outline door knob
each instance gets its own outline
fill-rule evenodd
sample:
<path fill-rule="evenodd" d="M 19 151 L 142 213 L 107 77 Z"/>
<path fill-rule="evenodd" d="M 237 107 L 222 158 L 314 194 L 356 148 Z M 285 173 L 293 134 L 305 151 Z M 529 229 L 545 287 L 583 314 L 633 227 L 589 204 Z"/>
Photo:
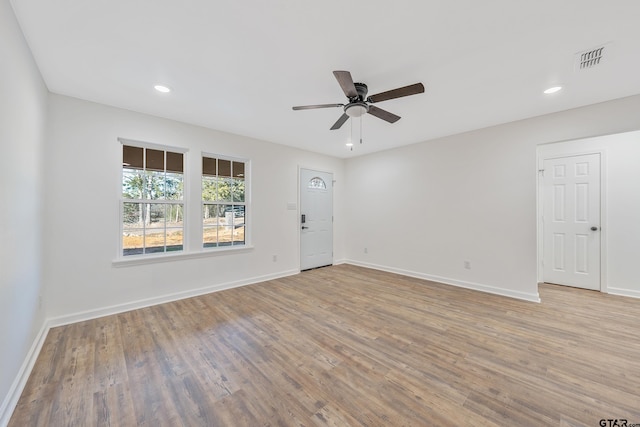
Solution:
<path fill-rule="evenodd" d="M 310 227 L 304 226 L 300 227 L 304 230 L 304 229 L 308 229 Z"/>
<path fill-rule="evenodd" d="M 598 227 L 597 226 L 593 226 L 589 229 L 591 229 L 591 231 L 597 231 L 598 229 Z"/>

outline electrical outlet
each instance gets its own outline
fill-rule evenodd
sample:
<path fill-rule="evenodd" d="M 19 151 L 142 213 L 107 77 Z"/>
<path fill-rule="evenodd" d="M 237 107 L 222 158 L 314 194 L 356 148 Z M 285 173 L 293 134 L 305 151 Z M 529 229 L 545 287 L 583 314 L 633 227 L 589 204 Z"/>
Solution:
<path fill-rule="evenodd" d="M 274 261 L 272 262 L 277 262 L 277 255 L 273 255 L 272 260 Z"/>
<path fill-rule="evenodd" d="M 365 247 L 364 249 L 364 253 L 367 254 L 368 254 L 368 248 Z"/>
<path fill-rule="evenodd" d="M 471 269 L 471 262 L 467 260 L 465 260 L 464 263 L 464 268 L 467 269 Z"/>

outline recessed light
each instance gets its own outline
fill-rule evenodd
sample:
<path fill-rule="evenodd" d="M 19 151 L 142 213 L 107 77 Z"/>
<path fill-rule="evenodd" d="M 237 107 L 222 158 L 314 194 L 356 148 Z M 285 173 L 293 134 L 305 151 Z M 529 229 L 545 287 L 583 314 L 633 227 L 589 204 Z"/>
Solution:
<path fill-rule="evenodd" d="M 561 90 L 563 88 L 560 86 L 556 86 L 548 88 L 543 92 L 546 94 L 552 94 L 557 92 Z"/>
<path fill-rule="evenodd" d="M 159 92 L 163 93 L 167 93 L 171 92 L 171 89 L 169 87 L 162 85 L 155 85 L 154 88 Z"/>
<path fill-rule="evenodd" d="M 353 142 L 350 141 L 346 143 L 347 148 L 348 147 L 352 147 L 353 146 Z"/>

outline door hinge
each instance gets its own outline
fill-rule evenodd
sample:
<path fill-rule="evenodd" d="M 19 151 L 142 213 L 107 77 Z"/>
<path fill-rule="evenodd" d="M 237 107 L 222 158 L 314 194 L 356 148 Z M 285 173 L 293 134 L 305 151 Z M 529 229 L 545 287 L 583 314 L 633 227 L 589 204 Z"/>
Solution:
<path fill-rule="evenodd" d="M 541 173 L 541 174 L 544 178 L 544 175 L 545 169 L 539 169 L 538 172 Z"/>

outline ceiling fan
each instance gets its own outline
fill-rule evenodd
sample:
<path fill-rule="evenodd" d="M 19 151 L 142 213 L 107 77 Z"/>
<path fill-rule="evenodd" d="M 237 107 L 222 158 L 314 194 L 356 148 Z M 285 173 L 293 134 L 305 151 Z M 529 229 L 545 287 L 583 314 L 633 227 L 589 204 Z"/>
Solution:
<path fill-rule="evenodd" d="M 332 131 L 338 129 L 351 117 L 360 117 L 367 113 L 391 123 L 398 121 L 401 117 L 370 104 L 392 99 L 423 93 L 425 90 L 423 83 L 418 83 L 380 93 L 367 97 L 368 89 L 366 84 L 362 83 L 354 83 L 351 75 L 349 71 L 333 71 L 333 73 L 349 101 L 347 104 L 327 104 L 300 106 L 294 106 L 292 110 L 300 110 L 324 108 L 339 107 L 343 107 L 344 112 L 331 128 Z"/>

